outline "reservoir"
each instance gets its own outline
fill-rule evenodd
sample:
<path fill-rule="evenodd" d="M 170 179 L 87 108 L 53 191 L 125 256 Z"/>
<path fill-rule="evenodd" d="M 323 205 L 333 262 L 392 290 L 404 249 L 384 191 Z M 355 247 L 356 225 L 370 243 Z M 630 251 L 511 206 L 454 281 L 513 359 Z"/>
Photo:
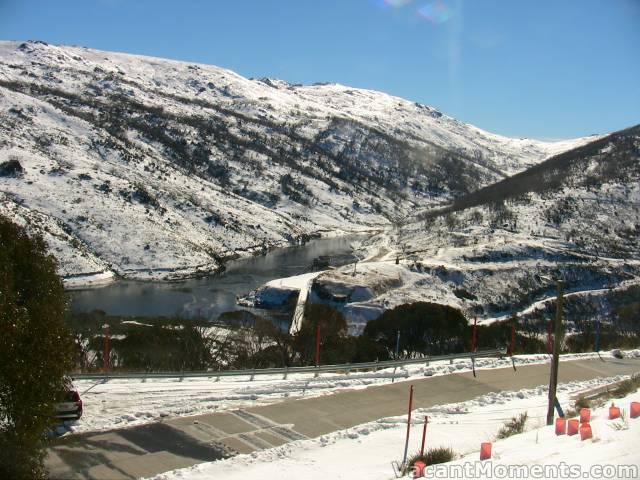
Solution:
<path fill-rule="evenodd" d="M 148 282 L 121 280 L 104 287 L 70 291 L 71 310 L 75 312 L 88 312 L 99 309 L 110 315 L 137 316 L 178 316 L 188 318 L 200 317 L 215 320 L 220 313 L 241 309 L 250 311 L 283 324 L 288 322 L 291 312 L 266 311 L 237 306 L 236 298 L 249 292 L 274 279 L 292 276 L 311 271 L 314 260 L 322 256 L 329 256 L 331 266 L 341 266 L 358 260 L 353 251 L 364 237 L 360 234 L 333 238 L 314 239 L 303 245 L 277 249 L 265 255 L 231 261 L 226 264 L 226 270 L 222 273 L 206 277 L 190 279 L 178 282 Z"/>

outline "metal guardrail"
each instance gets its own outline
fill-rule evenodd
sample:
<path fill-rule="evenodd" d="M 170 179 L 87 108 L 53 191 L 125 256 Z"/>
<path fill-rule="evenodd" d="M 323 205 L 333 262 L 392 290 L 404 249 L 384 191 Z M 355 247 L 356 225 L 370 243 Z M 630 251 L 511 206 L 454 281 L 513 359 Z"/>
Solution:
<path fill-rule="evenodd" d="M 311 366 L 275 368 L 212 371 L 198 372 L 116 372 L 85 374 L 69 374 L 74 379 L 85 379 L 89 380 L 167 378 L 216 378 L 216 382 L 222 377 L 249 376 L 251 380 L 258 375 L 282 375 L 285 380 L 289 374 L 310 373 L 317 375 L 321 373 L 349 372 L 356 370 L 372 370 L 376 371 L 380 369 L 395 368 L 410 365 L 449 360 L 452 364 L 455 359 L 471 359 L 493 357 L 501 357 L 506 355 L 506 349 L 495 349 L 466 353 L 460 353 L 437 356 L 429 356 L 413 359 L 380 361 L 359 363 Z"/>

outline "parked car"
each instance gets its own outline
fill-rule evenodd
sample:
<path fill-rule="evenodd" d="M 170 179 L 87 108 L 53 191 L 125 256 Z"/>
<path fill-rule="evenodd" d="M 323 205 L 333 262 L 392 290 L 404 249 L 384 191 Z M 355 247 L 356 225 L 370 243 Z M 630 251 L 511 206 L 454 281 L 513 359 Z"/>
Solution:
<path fill-rule="evenodd" d="M 80 397 L 80 395 L 77 389 L 74 385 L 71 378 L 65 376 L 65 392 L 63 400 L 56 405 L 56 418 L 63 420 L 78 419 L 82 416 L 83 410 L 83 403 Z"/>

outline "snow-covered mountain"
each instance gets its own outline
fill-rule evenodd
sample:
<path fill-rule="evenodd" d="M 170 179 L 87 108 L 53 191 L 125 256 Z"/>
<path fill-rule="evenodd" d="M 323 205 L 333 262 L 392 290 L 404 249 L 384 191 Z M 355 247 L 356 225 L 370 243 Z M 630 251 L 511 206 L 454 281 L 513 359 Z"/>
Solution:
<path fill-rule="evenodd" d="M 211 66 L 34 42 L 0 42 L 0 211 L 42 233 L 59 261 L 64 276 L 96 274 L 105 279 L 114 273 L 131 278 L 173 278 L 216 270 L 225 258 L 285 244 L 322 232 L 373 230 L 388 227 L 394 220 L 495 182 L 557 154 L 596 139 L 592 136 L 558 143 L 501 137 L 455 120 L 430 107 L 381 93 L 333 84 L 302 86 L 271 79 L 248 80 L 230 71 Z"/>
<path fill-rule="evenodd" d="M 482 322 L 505 320 L 514 315 L 533 332 L 543 331 L 555 311 L 556 279 L 563 280 L 566 294 L 563 312 L 572 332 L 585 332 L 593 320 L 600 319 L 620 333 L 638 332 L 637 313 L 640 303 L 640 129 L 639 125 L 610 135 L 547 160 L 523 172 L 456 199 L 452 204 L 410 217 L 392 235 L 382 234 L 371 242 L 369 258 L 359 263 L 357 271 L 350 267 L 327 272 L 313 280 L 310 298 L 337 306 L 346 314 L 355 332 L 386 309 L 416 301 L 427 301 L 451 305 Z"/>

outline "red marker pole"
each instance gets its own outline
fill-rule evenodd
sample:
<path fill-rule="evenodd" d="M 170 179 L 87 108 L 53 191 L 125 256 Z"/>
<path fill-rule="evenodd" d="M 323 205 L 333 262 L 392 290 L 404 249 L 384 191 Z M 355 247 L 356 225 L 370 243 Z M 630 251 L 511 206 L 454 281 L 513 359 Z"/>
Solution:
<path fill-rule="evenodd" d="M 316 348 L 315 365 L 318 366 L 320 365 L 320 327 L 318 324 L 316 331 Z"/>
<path fill-rule="evenodd" d="M 103 327 L 103 369 L 106 374 L 109 369 L 109 362 L 110 350 L 109 341 L 110 333 L 108 324 L 104 324 Z"/>
<path fill-rule="evenodd" d="M 428 416 L 425 416 L 422 438 L 420 454 L 421 458 L 424 454 L 424 450 L 425 446 L 426 435 L 428 420 Z"/>
<path fill-rule="evenodd" d="M 474 321 L 472 335 L 472 352 L 476 352 L 477 348 L 477 318 L 474 318 Z"/>
<path fill-rule="evenodd" d="M 472 332 L 472 353 L 475 353 L 477 350 L 477 318 L 474 318 L 474 322 Z M 472 369 L 474 378 L 476 377 L 475 364 L 475 356 L 471 356 Z"/>
<path fill-rule="evenodd" d="M 511 334 L 510 355 L 514 371 L 516 371 L 515 358 L 513 357 L 515 350 L 516 335 L 516 331 L 515 324 L 512 324 L 511 329 Z"/>
<path fill-rule="evenodd" d="M 411 421 L 411 417 L 413 397 L 414 388 L 412 384 L 410 387 L 410 394 L 408 414 L 407 426 L 405 446 L 404 451 L 402 465 L 404 467 L 406 462 L 408 450 L 408 446 L 410 433 Z"/>

